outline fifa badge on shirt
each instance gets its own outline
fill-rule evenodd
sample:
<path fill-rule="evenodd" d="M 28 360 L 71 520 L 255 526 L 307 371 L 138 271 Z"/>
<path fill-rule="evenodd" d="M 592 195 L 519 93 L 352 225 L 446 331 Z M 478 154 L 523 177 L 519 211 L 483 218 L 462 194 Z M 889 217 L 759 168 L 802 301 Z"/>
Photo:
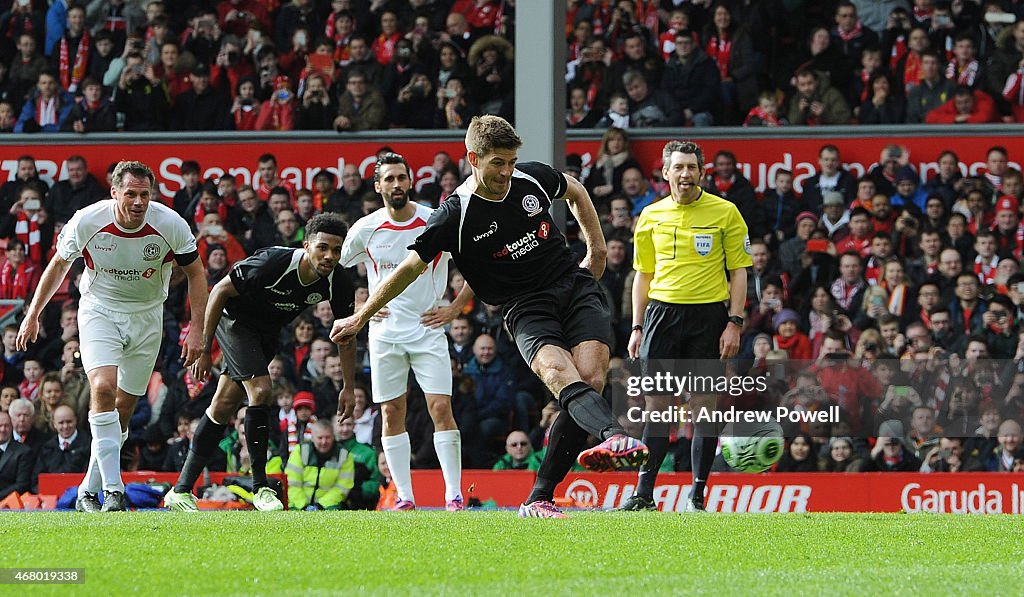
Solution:
<path fill-rule="evenodd" d="M 750 255 L 752 254 L 752 250 L 750 240 L 748 235 L 744 239 L 744 250 L 746 254 Z"/>
<path fill-rule="evenodd" d="M 542 211 L 542 207 L 540 201 L 535 195 L 529 194 L 524 197 L 522 204 L 524 209 L 530 217 L 538 214 Z"/>
<path fill-rule="evenodd" d="M 698 254 L 703 257 L 707 256 L 711 251 L 713 243 L 713 234 L 694 234 L 694 247 Z"/>

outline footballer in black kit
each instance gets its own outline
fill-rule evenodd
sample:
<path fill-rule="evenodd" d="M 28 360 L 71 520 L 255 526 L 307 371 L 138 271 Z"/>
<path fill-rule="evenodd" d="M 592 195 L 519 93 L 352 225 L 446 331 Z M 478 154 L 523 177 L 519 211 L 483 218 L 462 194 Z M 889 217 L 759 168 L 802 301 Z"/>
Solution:
<path fill-rule="evenodd" d="M 610 312 L 596 279 L 604 272 L 606 247 L 595 208 L 583 185 L 546 165 L 534 162 L 517 163 L 522 141 L 508 122 L 495 115 L 473 117 L 466 134 L 467 158 L 473 173 L 432 215 L 406 260 L 378 285 L 354 316 L 334 322 L 331 339 L 339 342 L 353 337 L 379 309 L 409 286 L 442 251 L 448 251 L 467 283 L 483 302 L 502 306 L 503 318 L 526 362 L 557 399 L 563 410 L 551 425 L 547 450 L 531 493 L 519 510 L 519 517 L 566 518 L 553 502 L 553 491 L 576 461 L 587 468 L 600 471 L 639 466 L 646 462 L 648 451 L 643 443 L 626 435 L 601 394 L 607 372 L 611 340 Z M 588 253 L 578 265 L 548 211 L 554 199 L 565 199 L 579 222 Z M 598 446 L 582 451 L 589 434 L 603 440 Z"/>
<path fill-rule="evenodd" d="M 335 318 L 352 315 L 354 306 L 354 285 L 339 262 L 347 227 L 337 214 L 320 214 L 307 223 L 303 248 L 270 247 L 236 263 L 228 276 L 214 286 L 206 315 L 206 342 L 204 354 L 192 368 L 195 379 L 204 379 L 210 367 L 210 351 L 213 332 L 221 347 L 224 364 L 212 402 L 196 429 L 186 462 L 173 489 L 165 495 L 164 504 L 172 510 L 191 512 L 198 508 L 191 490 L 224 434 L 225 428 L 245 398 L 249 400 L 244 422 L 246 446 L 250 455 L 254 489 L 253 504 L 257 510 L 280 510 L 284 505 L 268 485 L 265 468 L 268 457 L 270 407 L 272 403 L 271 383 L 267 367 L 277 353 L 281 329 L 307 309 L 325 300 L 330 302 Z M 339 413 L 344 418 L 350 415 L 354 404 L 355 346 L 352 342 L 342 346 L 340 354 L 344 378 L 344 388 L 339 396 Z"/>
<path fill-rule="evenodd" d="M 547 165 L 535 161 L 515 165 L 508 194 L 501 202 L 490 201 L 474 194 L 466 184 L 461 185 L 432 215 L 425 230 L 411 248 L 427 263 L 443 250 L 450 253 L 460 272 L 479 298 L 488 304 L 503 305 L 503 316 L 526 362 L 531 364 L 541 345 L 552 344 L 568 350 L 586 340 L 596 340 L 611 346 L 610 310 L 591 272 L 580 267 L 549 212 L 553 198 L 561 198 L 567 190 L 566 176 Z"/>

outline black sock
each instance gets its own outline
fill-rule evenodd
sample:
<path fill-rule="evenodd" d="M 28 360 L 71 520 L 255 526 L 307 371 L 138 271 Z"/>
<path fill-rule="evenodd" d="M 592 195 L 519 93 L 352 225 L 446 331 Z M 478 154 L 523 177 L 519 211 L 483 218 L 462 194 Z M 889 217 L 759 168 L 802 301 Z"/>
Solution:
<path fill-rule="evenodd" d="M 617 422 L 606 399 L 589 385 L 582 381 L 576 381 L 563 388 L 559 395 L 558 400 L 561 407 L 566 410 L 579 426 L 602 441 L 615 434 L 624 434 L 624 430 Z"/>
<path fill-rule="evenodd" d="M 244 426 L 246 437 L 246 445 L 251 459 L 251 472 L 253 479 L 254 492 L 258 489 L 268 485 L 266 471 L 268 442 L 269 438 L 269 409 L 265 406 L 250 406 L 246 411 L 244 419 Z"/>
<path fill-rule="evenodd" d="M 530 503 L 538 500 L 553 501 L 553 494 L 556 487 L 564 478 L 572 466 L 586 442 L 588 435 L 587 431 L 580 427 L 566 412 L 561 412 L 552 423 L 548 439 L 547 450 L 538 471 L 536 480 L 530 495 L 525 502 Z"/>
<path fill-rule="evenodd" d="M 219 443 L 223 438 L 226 425 L 216 424 L 205 413 L 201 418 L 194 434 L 186 461 L 182 469 L 177 482 L 173 488 L 178 493 L 191 492 L 193 487 Z"/>
<path fill-rule="evenodd" d="M 704 503 L 704 493 L 707 481 L 715 458 L 718 439 L 716 431 L 712 429 L 701 429 L 695 426 L 693 441 L 691 447 L 691 456 L 693 471 L 693 485 L 691 490 L 690 499 Z"/>
<path fill-rule="evenodd" d="M 669 424 L 664 422 L 655 422 L 647 421 L 642 440 L 649 450 L 649 456 L 645 465 L 641 467 L 635 494 L 652 500 L 658 472 L 669 449 Z"/>

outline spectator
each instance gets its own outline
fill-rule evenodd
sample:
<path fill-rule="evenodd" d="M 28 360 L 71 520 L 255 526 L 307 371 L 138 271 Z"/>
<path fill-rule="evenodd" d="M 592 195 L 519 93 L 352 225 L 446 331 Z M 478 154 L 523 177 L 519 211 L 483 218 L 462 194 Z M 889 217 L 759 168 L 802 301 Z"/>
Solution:
<path fill-rule="evenodd" d="M 608 119 L 608 126 L 616 126 L 620 128 L 628 128 L 628 101 L 623 93 L 618 96 L 619 100 L 617 107 L 612 107 L 602 116 L 588 104 L 586 88 L 571 85 L 568 89 L 568 107 L 566 111 L 566 127 L 572 129 L 603 128 L 602 124 Z M 391 120 L 396 121 L 394 115 Z"/>
<path fill-rule="evenodd" d="M 355 466 L 353 455 L 336 444 L 331 423 L 327 421 L 320 421 L 313 425 L 313 438 L 311 442 L 304 442 L 290 454 L 286 468 L 288 483 L 288 502 L 290 510 L 339 510 L 354 486 Z"/>
<path fill-rule="evenodd" d="M 755 107 L 750 109 L 743 123 L 743 126 L 762 126 L 773 127 L 787 125 L 789 124 L 788 120 L 779 114 L 778 98 L 775 92 L 771 91 L 761 92 L 758 98 L 758 103 Z"/>
<path fill-rule="evenodd" d="M 349 452 L 352 456 L 354 464 L 354 472 L 353 487 L 346 500 L 346 509 L 357 510 L 373 510 L 377 503 L 379 498 L 379 492 L 383 479 L 377 466 L 377 454 L 369 445 L 359 442 L 355 435 L 355 424 L 351 418 L 342 423 L 339 416 L 332 416 L 334 437 L 337 444 L 341 449 Z"/>
<path fill-rule="evenodd" d="M 41 277 L 41 268 L 28 258 L 25 244 L 17 239 L 9 240 L 6 252 L 6 259 L 0 265 L 0 299 L 16 299 L 29 300 Z"/>
<path fill-rule="evenodd" d="M 19 103 L 31 93 L 31 89 L 38 84 L 40 76 L 49 66 L 47 59 L 36 52 L 37 44 L 35 37 L 30 33 L 22 33 L 17 36 L 17 54 L 11 64 L 9 74 L 9 78 L 14 88 L 14 99 Z M 56 81 L 55 76 L 51 75 L 55 85 Z"/>
<path fill-rule="evenodd" d="M 487 439 L 507 434 L 509 422 L 513 407 L 514 380 L 508 367 L 501 358 L 497 356 L 494 338 L 486 334 L 480 334 L 475 340 L 473 346 L 473 356 L 463 368 L 464 375 L 472 379 L 479 413 L 481 435 Z"/>
<path fill-rule="evenodd" d="M 88 170 L 88 165 L 86 160 L 83 156 L 76 154 L 66 158 L 67 179 L 56 182 L 47 197 L 46 209 L 58 226 L 62 225 L 70 220 L 71 216 L 78 210 L 104 198 L 106 193 L 94 176 Z M 95 86 L 90 82 L 85 85 L 87 95 Z"/>
<path fill-rule="evenodd" d="M 942 76 L 939 70 L 939 57 L 931 52 L 922 54 L 920 67 L 921 75 L 919 81 L 908 86 L 907 109 L 907 123 L 914 124 L 925 122 L 930 113 L 944 104 L 953 96 L 955 88 L 953 82 Z"/>
<path fill-rule="evenodd" d="M 829 442 L 828 455 L 819 461 L 819 470 L 826 472 L 851 473 L 864 471 L 864 460 L 855 452 L 853 441 L 848 437 L 832 437 Z"/>
<path fill-rule="evenodd" d="M 85 9 L 80 5 L 74 4 L 67 7 L 66 18 L 67 27 L 59 37 L 55 47 L 47 47 L 47 54 L 50 58 L 50 65 L 54 72 L 59 73 L 59 82 L 62 88 L 73 94 L 77 92 L 87 74 L 90 51 L 90 35 L 85 29 Z M 48 46 L 51 33 L 47 30 L 47 36 Z"/>
<path fill-rule="evenodd" d="M 720 74 L 715 63 L 697 44 L 692 33 L 686 30 L 676 32 L 674 53 L 667 60 L 661 87 L 672 95 L 682 112 L 684 124 L 699 127 L 706 127 L 714 124 L 714 112 L 717 107 L 722 88 Z"/>
<path fill-rule="evenodd" d="M 230 114 L 234 121 L 234 130 L 257 130 L 257 120 L 259 116 L 262 104 L 255 95 L 256 91 L 256 85 L 254 79 L 247 78 L 240 81 L 230 110 Z"/>
<path fill-rule="evenodd" d="M 36 396 L 37 412 L 35 427 L 41 432 L 48 435 L 55 429 L 53 424 L 55 411 L 58 407 L 69 404 L 65 401 L 63 385 L 59 373 L 50 372 L 44 374 L 40 379 L 39 384 L 40 388 Z"/>
<path fill-rule="evenodd" d="M 362 73 L 367 87 L 383 94 L 392 87 L 391 73 L 382 66 L 374 57 L 370 49 L 370 45 L 366 38 L 360 35 L 353 35 L 349 42 L 350 60 L 337 78 L 336 82 L 346 84 L 350 76 L 357 72 Z M 344 92 L 340 91 L 334 95 L 339 97 Z"/>
<path fill-rule="evenodd" d="M 631 215 L 635 217 L 640 215 L 640 213 L 643 209 L 661 198 L 654 190 L 650 183 L 644 176 L 642 170 L 638 167 L 629 167 L 622 173 L 622 189 L 633 205 Z"/>
<path fill-rule="evenodd" d="M 103 83 L 105 90 L 109 90 L 110 85 L 105 80 L 105 76 L 114 61 L 117 57 L 114 52 L 115 48 L 111 32 L 102 30 L 92 35 L 93 50 L 90 54 L 90 58 L 87 75 Z"/>
<path fill-rule="evenodd" d="M 864 470 L 871 472 L 915 472 L 919 470 L 922 462 L 906 449 L 904 445 L 903 424 L 897 420 L 888 420 L 880 424 L 877 441 L 871 451 L 870 458 Z"/>
<path fill-rule="evenodd" d="M 493 470 L 526 470 L 535 471 L 539 470 L 541 460 L 534 451 L 526 434 L 522 431 L 516 430 L 509 433 L 505 441 L 506 453 L 492 466 Z"/>
<path fill-rule="evenodd" d="M 816 71 L 804 69 L 795 74 L 797 92 L 792 98 L 788 114 L 788 120 L 795 125 L 814 125 L 844 124 L 850 119 L 850 109 L 841 93 L 821 80 Z"/>
<path fill-rule="evenodd" d="M 258 197 L 262 200 L 270 203 L 270 197 L 275 189 L 279 188 L 285 191 L 289 204 L 296 194 L 296 187 L 292 182 L 282 179 L 279 174 L 278 164 L 275 155 L 268 153 L 264 153 L 258 158 L 259 184 L 256 190 Z"/>
<path fill-rule="evenodd" d="M 772 318 L 772 324 L 775 331 L 774 344 L 780 350 L 785 350 L 789 358 L 793 360 L 810 360 L 812 356 L 812 348 L 811 343 L 807 335 L 800 331 L 797 324 L 800 318 L 796 311 L 789 309 L 782 309 Z"/>
<path fill-rule="evenodd" d="M 287 131 L 293 130 L 297 103 L 288 76 L 280 75 L 275 79 L 274 91 L 269 100 L 262 103 L 255 124 L 255 130 Z M 326 95 L 326 89 L 321 92 Z"/>
<path fill-rule="evenodd" d="M 289 42 L 297 30 L 303 29 L 308 32 L 324 32 L 324 22 L 315 9 L 313 0 L 293 0 L 288 3 L 282 3 L 274 23 L 274 45 L 279 48 L 291 47 Z"/>
<path fill-rule="evenodd" d="M 338 397 L 343 387 L 342 363 L 340 355 L 331 355 L 326 357 L 323 377 L 314 384 L 312 390 L 316 405 L 316 411 L 318 418 L 328 420 L 336 414 L 338 409 Z M 300 319 L 295 325 L 295 333 L 298 337 L 300 327 L 308 323 L 308 339 L 304 338 L 307 344 L 307 350 L 311 343 L 313 326 L 311 322 L 304 322 Z M 295 357 L 296 362 L 301 363 L 302 358 Z"/>
<path fill-rule="evenodd" d="M 463 79 L 452 76 L 448 80 L 444 88 L 437 89 L 437 107 L 434 117 L 434 128 L 463 129 L 467 128 L 472 117 L 479 114 L 479 109 L 471 100 L 467 94 Z"/>
<path fill-rule="evenodd" d="M 851 363 L 850 352 L 846 347 L 846 335 L 836 330 L 829 330 L 825 334 L 817 361 L 810 367 L 817 375 L 821 385 L 830 399 L 834 402 L 846 413 L 853 433 L 861 433 L 870 413 L 865 412 L 871 401 L 876 400 L 880 397 L 881 388 L 878 381 L 867 369 Z"/>
<path fill-rule="evenodd" d="M 705 182 L 704 188 L 709 192 L 725 199 L 736 205 L 748 227 L 750 236 L 755 237 L 763 236 L 766 231 L 763 218 L 764 214 L 759 208 L 753 186 L 737 169 L 736 157 L 732 152 L 720 149 L 714 157 L 714 173 L 709 173 Z"/>
<path fill-rule="evenodd" d="M 357 71 L 348 73 L 345 93 L 339 98 L 338 107 L 338 114 L 333 123 L 334 129 L 340 132 L 350 131 L 375 130 L 385 128 L 387 113 L 387 107 L 384 97 L 375 89 L 367 89 L 367 83 L 366 76 Z"/>
<path fill-rule="evenodd" d="M 434 127 L 434 117 L 436 92 L 429 76 L 423 73 L 417 72 L 412 75 L 408 84 L 399 91 L 396 100 L 392 103 L 390 120 L 394 126 L 418 129 L 426 129 Z"/>
<path fill-rule="evenodd" d="M 813 453 L 814 440 L 806 433 L 800 433 L 791 440 L 786 450 L 775 467 L 775 472 L 785 472 L 790 473 L 799 472 L 804 473 L 815 472 L 819 470 L 817 457 Z"/>
<path fill-rule="evenodd" d="M 1013 470 L 1014 457 L 1021 444 L 1021 425 L 1013 419 L 1006 419 L 999 426 L 997 435 L 998 445 L 991 453 L 984 455 L 983 463 L 986 471 L 993 472 L 1009 472 Z"/>
<path fill-rule="evenodd" d="M 631 119 L 631 126 L 639 128 L 677 126 L 682 123 L 682 117 L 681 108 L 671 95 L 659 88 L 650 88 L 641 73 L 637 71 L 628 71 L 623 77 L 623 84 L 630 99 Z"/>
<path fill-rule="evenodd" d="M 859 116 L 859 124 L 901 124 L 905 122 L 906 103 L 902 95 L 892 91 L 893 84 L 888 74 L 879 72 L 871 76 L 870 83 L 872 92 L 869 99 L 860 105 Z"/>
<path fill-rule="evenodd" d="M 95 132 L 111 132 L 116 130 L 116 115 L 114 107 L 110 99 L 104 96 L 102 85 L 94 79 L 86 78 L 82 84 L 83 96 L 75 102 L 67 118 L 61 126 L 61 132 L 76 132 L 80 133 Z"/>
<path fill-rule="evenodd" d="M 613 127 L 603 133 L 597 157 L 584 184 L 593 196 L 596 202 L 603 202 L 611 195 L 622 190 L 622 175 L 628 168 L 635 167 L 643 170 L 639 163 L 635 158 L 630 150 L 628 136 L 625 130 Z"/>
<path fill-rule="evenodd" d="M 1014 122 L 1024 122 L 1024 98 L 1021 91 L 1024 80 L 1022 73 L 1021 65 L 1024 60 L 1024 19 L 1019 18 L 1012 28 L 1012 35 L 1005 38 L 989 59 L 988 72 L 987 90 L 995 96 L 1000 96 L 1009 106 Z"/>
<path fill-rule="evenodd" d="M 4 499 L 12 493 L 22 493 L 30 490 L 32 482 L 32 475 L 34 467 L 34 455 L 32 449 L 18 441 L 12 439 L 12 418 L 7 412 L 0 412 L 0 499 Z"/>
<path fill-rule="evenodd" d="M 963 271 L 956 278 L 955 294 L 956 299 L 949 303 L 951 325 L 954 329 L 965 334 L 969 334 L 983 323 L 983 316 L 988 306 L 987 302 L 979 298 L 980 282 L 978 273 Z M 982 269 L 982 261 L 975 261 L 975 269 Z"/>
<path fill-rule="evenodd" d="M 980 90 L 972 90 L 966 86 L 961 86 L 956 89 L 952 98 L 928 113 L 925 121 L 930 124 L 980 124 L 997 122 L 997 115 L 995 104 L 991 96 Z"/>
<path fill-rule="evenodd" d="M 228 97 L 210 84 L 210 70 L 207 65 L 200 63 L 193 67 L 191 77 L 192 88 L 178 96 L 172 112 L 171 125 L 173 130 L 197 131 L 206 130 L 229 130 L 234 124 L 230 116 L 230 106 Z"/>
<path fill-rule="evenodd" d="M 281 408 L 279 421 L 282 434 L 282 441 L 279 447 L 282 460 L 286 460 L 299 444 L 311 442 L 313 438 L 313 425 L 318 421 L 314 414 L 316 406 L 315 400 L 309 391 L 300 391 L 291 396 L 291 405 L 289 409 L 281 406 L 283 401 L 287 405 L 290 392 L 284 392 L 278 395 L 278 404 Z"/>
<path fill-rule="evenodd" d="M 38 493 L 38 476 L 42 473 L 84 473 L 89 462 L 91 437 L 77 429 L 78 422 L 76 414 L 69 405 L 60 405 L 54 412 L 52 424 L 56 434 L 42 445 L 36 460 L 32 477 L 34 485 L 33 491 Z M 2 443 L 2 432 L 0 432 L 0 443 Z"/>
<path fill-rule="evenodd" d="M 874 181 L 877 193 L 885 194 L 891 197 L 896 194 L 896 177 L 903 168 L 909 167 L 910 154 L 905 148 L 894 143 L 890 143 L 881 151 L 879 162 L 870 168 L 868 175 Z"/>
<path fill-rule="evenodd" d="M 956 35 L 952 59 L 947 62 L 945 76 L 958 87 L 965 86 L 973 90 L 982 88 L 987 74 L 983 64 L 978 59 L 976 50 L 975 41 L 971 34 L 966 32 Z"/>
<path fill-rule="evenodd" d="M 57 80 L 53 73 L 47 71 L 41 73 L 38 78 L 36 91 L 30 95 L 24 105 L 20 116 L 14 127 L 14 133 L 53 132 L 59 132 L 69 116 L 74 105 L 74 100 L 72 96 L 58 86 Z"/>
<path fill-rule="evenodd" d="M 630 126 L 629 99 L 623 92 L 616 92 L 611 95 L 609 103 L 609 108 L 596 124 L 596 128 L 606 129 L 610 127 L 614 127 L 627 130 Z M 582 89 L 576 88 L 580 93 L 577 95 L 581 96 L 585 107 L 585 94 Z"/>
<path fill-rule="evenodd" d="M 451 358 L 457 362 L 460 366 L 464 366 L 473 356 L 473 346 L 474 342 L 473 327 L 469 318 L 465 314 L 460 314 L 451 323 L 448 330 L 449 338 L 449 350 Z"/>
<path fill-rule="evenodd" d="M 841 194 L 844 205 L 850 203 L 856 195 L 857 187 L 856 179 L 842 165 L 839 148 L 831 143 L 821 147 L 819 151 L 819 171 L 804 182 L 803 200 L 807 209 L 818 215 L 822 213 L 822 198 L 827 191 L 837 191 Z"/>
<path fill-rule="evenodd" d="M 470 49 L 467 60 L 472 70 L 470 78 L 465 81 L 469 97 L 479 107 L 482 114 L 493 114 L 503 116 L 510 116 L 514 93 L 514 72 L 513 49 L 511 43 L 498 35 L 488 35 L 478 39 Z"/>
<path fill-rule="evenodd" d="M 65 395 L 69 403 L 73 408 L 77 416 L 78 421 L 87 425 L 87 418 L 89 409 L 90 391 L 89 383 L 81 362 L 80 343 L 76 336 L 63 343 L 62 356 L 61 380 L 64 385 Z"/>
<path fill-rule="evenodd" d="M 862 104 L 870 99 L 872 91 L 871 84 L 871 79 L 876 75 L 884 72 L 880 48 L 875 47 L 863 49 L 861 56 L 861 69 L 854 73 L 849 94 L 847 98 L 853 109 L 854 118 L 859 118 Z"/>
<path fill-rule="evenodd" d="M 622 57 L 611 64 L 608 74 L 616 92 L 625 92 L 622 82 L 623 75 L 630 70 L 635 70 L 643 74 L 650 88 L 657 88 L 661 82 L 664 63 L 651 52 L 645 36 L 638 31 L 629 31 L 622 39 Z"/>
<path fill-rule="evenodd" d="M 32 460 L 33 466 L 39 449 L 46 438 L 47 434 L 42 432 L 35 426 L 36 414 L 36 409 L 33 403 L 22 393 L 23 397 L 13 401 L 8 410 L 13 426 L 13 441 L 27 445 L 32 451 Z"/>
<path fill-rule="evenodd" d="M 142 55 L 136 52 L 127 54 L 113 97 L 116 111 L 124 114 L 124 124 L 118 126 L 119 130 L 134 131 L 151 131 L 166 130 L 169 111 L 168 98 L 161 81 L 153 74 L 154 79 L 150 79 L 144 74 L 146 70 Z"/>
<path fill-rule="evenodd" d="M 725 124 L 738 124 L 742 116 L 757 102 L 758 88 L 756 77 L 757 60 L 749 32 L 735 20 L 733 10 L 727 2 L 719 2 L 712 9 L 712 23 L 705 35 L 705 51 L 718 68 L 721 79 L 722 116 Z"/>

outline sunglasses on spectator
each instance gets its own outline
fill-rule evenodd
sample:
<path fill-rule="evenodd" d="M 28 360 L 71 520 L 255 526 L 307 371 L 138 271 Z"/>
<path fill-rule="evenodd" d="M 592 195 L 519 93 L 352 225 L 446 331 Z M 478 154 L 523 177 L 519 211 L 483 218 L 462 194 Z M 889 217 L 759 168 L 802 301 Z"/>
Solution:
<path fill-rule="evenodd" d="M 529 445 L 529 442 L 512 442 L 507 444 L 507 447 L 524 447 Z"/>

